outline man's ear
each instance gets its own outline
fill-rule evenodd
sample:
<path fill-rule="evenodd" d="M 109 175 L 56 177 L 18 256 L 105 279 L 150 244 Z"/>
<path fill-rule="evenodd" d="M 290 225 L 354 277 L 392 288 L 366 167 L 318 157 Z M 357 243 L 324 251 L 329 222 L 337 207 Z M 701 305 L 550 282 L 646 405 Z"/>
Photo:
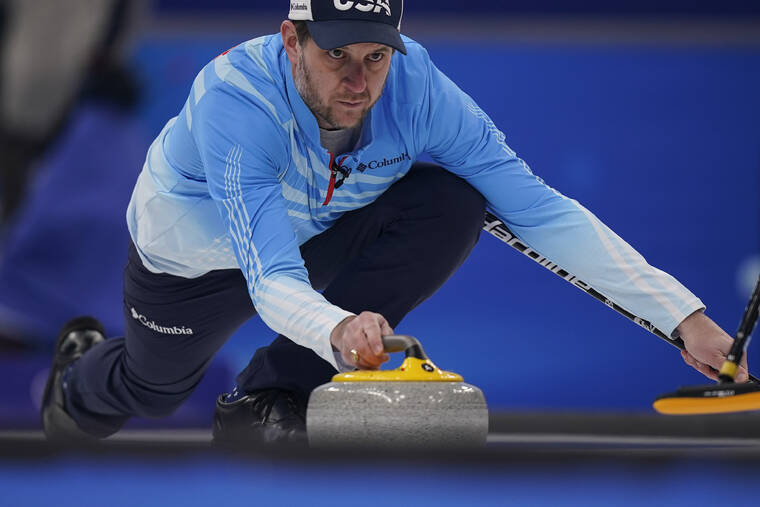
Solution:
<path fill-rule="evenodd" d="M 298 60 L 298 54 L 301 49 L 298 40 L 295 26 L 289 19 L 282 22 L 280 31 L 284 48 L 292 65 L 296 64 Z"/>

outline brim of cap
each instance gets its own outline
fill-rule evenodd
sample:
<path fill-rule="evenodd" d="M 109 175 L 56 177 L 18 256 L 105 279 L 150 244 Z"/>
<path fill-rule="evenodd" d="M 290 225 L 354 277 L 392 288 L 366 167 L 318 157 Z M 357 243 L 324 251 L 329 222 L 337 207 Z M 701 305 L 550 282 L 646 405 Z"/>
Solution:
<path fill-rule="evenodd" d="M 362 20 L 332 20 L 328 21 L 307 21 L 307 25 L 312 38 L 320 48 L 327 50 L 358 43 L 377 43 L 389 46 L 399 51 L 403 54 L 407 53 L 406 48 L 397 29 L 388 24 Z"/>

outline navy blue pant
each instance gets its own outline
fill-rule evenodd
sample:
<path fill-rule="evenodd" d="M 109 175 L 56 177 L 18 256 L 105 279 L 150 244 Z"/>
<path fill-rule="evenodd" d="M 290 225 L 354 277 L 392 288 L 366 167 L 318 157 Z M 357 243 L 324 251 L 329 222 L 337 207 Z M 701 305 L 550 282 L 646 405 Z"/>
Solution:
<path fill-rule="evenodd" d="M 200 381 L 210 361 L 227 339 L 255 313 L 242 273 L 236 269 L 213 271 L 194 279 L 153 273 L 144 268 L 133 246 L 124 275 L 125 338 L 109 339 L 87 352 L 72 368 L 66 408 L 84 431 L 104 437 L 117 431 L 130 416 L 158 417 L 170 414 L 188 397 Z M 329 229 L 300 247 L 312 285 L 330 302 L 355 314 L 367 310 L 382 314 L 393 328 L 412 309 L 433 294 L 458 268 L 476 244 L 484 220 L 484 198 L 465 181 L 436 166 L 420 163 L 369 206 L 345 214 Z M 305 398 L 313 388 L 330 380 L 335 369 L 313 352 L 281 335 L 271 344 L 258 350 L 236 381 L 245 392 L 274 387 L 297 391 Z"/>

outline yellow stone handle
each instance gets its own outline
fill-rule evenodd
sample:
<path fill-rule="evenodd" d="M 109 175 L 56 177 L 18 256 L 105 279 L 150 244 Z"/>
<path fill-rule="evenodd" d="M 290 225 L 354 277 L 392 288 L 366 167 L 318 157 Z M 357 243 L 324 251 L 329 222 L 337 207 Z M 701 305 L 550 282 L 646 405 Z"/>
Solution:
<path fill-rule="evenodd" d="M 410 335 L 390 335 L 382 337 L 385 351 L 390 353 L 404 351 L 406 355 L 405 359 L 399 368 L 392 370 L 358 370 L 338 374 L 333 377 L 332 382 L 389 381 L 415 381 L 462 382 L 463 378 L 455 373 L 441 370 L 428 358 L 418 340 Z"/>
<path fill-rule="evenodd" d="M 390 353 L 405 351 L 405 357 L 414 357 L 423 360 L 428 359 L 419 341 L 415 337 L 408 335 L 389 335 L 381 337 L 385 351 Z"/>

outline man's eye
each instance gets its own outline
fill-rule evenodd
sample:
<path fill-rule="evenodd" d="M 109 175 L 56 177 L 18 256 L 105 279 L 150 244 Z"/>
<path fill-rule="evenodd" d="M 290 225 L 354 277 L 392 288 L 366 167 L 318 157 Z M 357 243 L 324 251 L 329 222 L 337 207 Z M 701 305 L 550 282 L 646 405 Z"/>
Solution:
<path fill-rule="evenodd" d="M 343 58 L 344 54 L 343 50 L 339 49 L 330 49 L 332 50 L 328 50 L 328 55 L 333 58 L 335 59 L 339 59 Z"/>
<path fill-rule="evenodd" d="M 385 54 L 381 53 L 373 53 L 368 56 L 368 57 L 370 61 L 374 62 L 378 62 L 382 60 Z"/>

